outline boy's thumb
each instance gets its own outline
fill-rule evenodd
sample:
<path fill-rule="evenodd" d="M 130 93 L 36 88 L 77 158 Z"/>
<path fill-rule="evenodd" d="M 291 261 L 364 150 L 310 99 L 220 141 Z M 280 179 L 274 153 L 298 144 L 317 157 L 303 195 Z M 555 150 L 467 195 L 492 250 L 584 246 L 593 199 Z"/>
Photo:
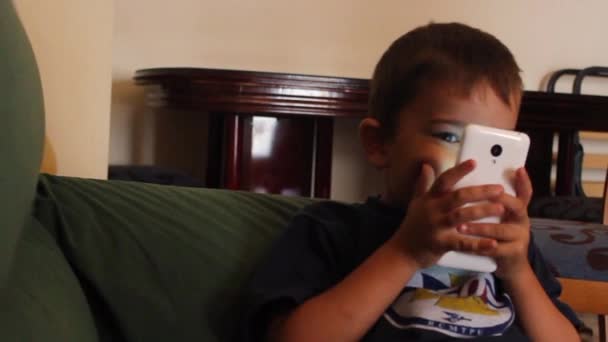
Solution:
<path fill-rule="evenodd" d="M 435 177 L 434 171 L 432 167 L 426 163 L 422 163 L 420 174 L 417 181 L 416 186 L 415 196 L 421 196 L 428 192 L 432 185 Z"/>

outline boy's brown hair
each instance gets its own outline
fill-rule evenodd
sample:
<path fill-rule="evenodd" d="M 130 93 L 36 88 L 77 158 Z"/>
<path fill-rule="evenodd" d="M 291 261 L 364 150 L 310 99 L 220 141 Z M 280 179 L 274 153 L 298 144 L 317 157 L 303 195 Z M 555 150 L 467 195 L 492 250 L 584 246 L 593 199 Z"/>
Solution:
<path fill-rule="evenodd" d="M 522 81 L 519 74 L 520 70 L 513 56 L 506 46 L 493 36 L 480 30 L 458 23 L 439 24 L 431 23 L 408 32 L 395 41 L 382 56 L 375 69 L 371 85 L 369 104 L 369 116 L 376 118 L 380 122 L 384 138 L 393 138 L 398 122 L 398 115 L 403 108 L 412 102 L 421 90 L 430 85 L 445 81 L 464 95 L 468 95 L 475 84 L 481 81 L 487 82 L 506 105 L 511 106 L 512 95 L 520 96 L 523 89 Z"/>

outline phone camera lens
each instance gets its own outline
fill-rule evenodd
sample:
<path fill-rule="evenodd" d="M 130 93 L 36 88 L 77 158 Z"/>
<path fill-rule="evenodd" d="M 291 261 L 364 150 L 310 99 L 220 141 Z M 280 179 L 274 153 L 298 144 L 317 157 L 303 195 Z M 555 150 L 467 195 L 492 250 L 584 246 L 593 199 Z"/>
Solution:
<path fill-rule="evenodd" d="M 492 146 L 491 151 L 492 156 L 497 157 L 499 157 L 502 153 L 503 150 L 501 146 L 497 144 Z"/>

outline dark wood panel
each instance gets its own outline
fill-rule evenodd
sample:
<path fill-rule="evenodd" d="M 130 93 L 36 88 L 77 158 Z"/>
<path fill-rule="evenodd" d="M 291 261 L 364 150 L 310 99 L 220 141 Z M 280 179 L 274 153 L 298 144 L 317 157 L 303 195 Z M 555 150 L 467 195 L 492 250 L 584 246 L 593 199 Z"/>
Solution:
<path fill-rule="evenodd" d="M 571 130 L 562 130 L 559 132 L 557 168 L 556 183 L 555 194 L 559 196 L 568 196 L 575 193 L 575 148 L 575 137 L 576 131 L 569 129 Z"/>
<path fill-rule="evenodd" d="M 206 178 L 205 183 L 207 187 L 213 188 L 217 188 L 221 187 L 222 181 L 222 176 L 223 154 L 222 148 L 226 134 L 224 124 L 224 114 L 210 113 L 209 118 L 208 131 L 206 171 Z"/>
<path fill-rule="evenodd" d="M 241 180 L 240 189 L 258 192 L 303 196 L 311 196 L 311 172 L 312 168 L 314 131 L 315 123 L 313 118 L 301 117 L 280 118 L 264 116 L 248 116 L 244 118 L 243 135 L 243 161 L 241 165 Z"/>
<path fill-rule="evenodd" d="M 555 131 L 564 130 L 608 131 L 608 97 L 604 96 L 579 95 L 537 92 L 526 91 L 524 95 L 521 106 L 519 126 L 525 128 L 542 128 Z"/>
<path fill-rule="evenodd" d="M 235 114 L 225 116 L 225 134 L 226 138 L 224 141 L 224 172 L 223 187 L 228 189 L 237 190 L 241 189 L 241 170 L 242 166 L 241 162 L 241 158 L 243 151 L 243 118 Z"/>
<path fill-rule="evenodd" d="M 314 197 L 323 198 L 330 198 L 331 192 L 331 179 L 332 163 L 333 141 L 333 131 L 334 125 L 333 119 L 327 118 L 318 118 L 316 121 L 316 143 L 315 170 Z"/>
<path fill-rule="evenodd" d="M 554 132 L 540 129 L 524 129 L 523 131 L 529 135 L 531 140 L 531 146 L 526 163 L 526 168 L 534 187 L 533 197 L 545 197 L 551 195 L 551 179 L 552 157 L 553 133 Z"/>

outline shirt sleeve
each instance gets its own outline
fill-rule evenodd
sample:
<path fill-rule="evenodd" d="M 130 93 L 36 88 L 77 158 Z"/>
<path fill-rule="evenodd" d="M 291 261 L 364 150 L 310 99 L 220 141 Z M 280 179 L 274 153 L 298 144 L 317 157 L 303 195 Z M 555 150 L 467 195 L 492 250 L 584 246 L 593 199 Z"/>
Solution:
<path fill-rule="evenodd" d="M 561 284 L 558 281 L 553 274 L 537 246 L 534 243 L 533 237 L 531 237 L 529 249 L 528 253 L 529 261 L 539 281 L 547 294 L 557 308 L 574 326 L 578 332 L 587 332 L 589 329 L 578 317 L 574 311 L 565 303 L 559 300 L 562 290 Z"/>
<path fill-rule="evenodd" d="M 304 212 L 294 217 L 283 234 L 273 246 L 254 274 L 245 294 L 246 300 L 246 307 L 240 333 L 240 341 L 263 341 L 270 323 L 278 314 L 288 312 L 292 309 L 329 288 L 341 278 L 339 267 L 340 254 L 347 242 L 341 234 L 342 229 L 335 227 L 335 222 L 324 220 Z"/>

